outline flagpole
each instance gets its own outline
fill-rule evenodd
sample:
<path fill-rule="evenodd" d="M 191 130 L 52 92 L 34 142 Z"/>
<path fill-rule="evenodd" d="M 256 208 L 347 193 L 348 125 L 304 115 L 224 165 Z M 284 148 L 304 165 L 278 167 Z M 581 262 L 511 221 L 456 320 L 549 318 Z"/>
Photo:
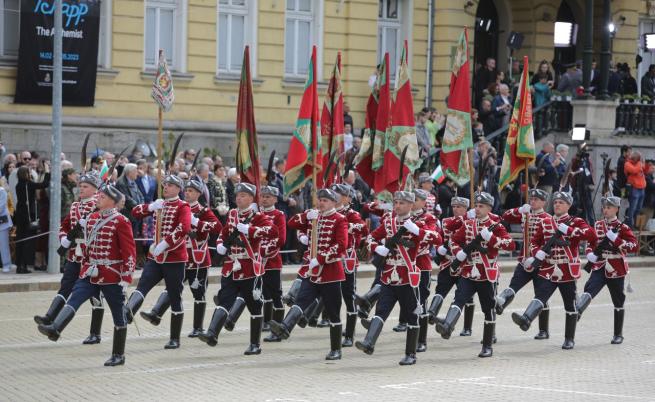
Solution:
<path fill-rule="evenodd" d="M 468 163 L 470 182 L 469 180 L 470 196 L 470 202 L 471 208 L 474 208 L 474 192 L 475 194 L 474 185 L 475 187 L 474 181 L 474 177 L 473 154 L 473 148 L 469 148 L 467 149 L 468 159 Z"/>
<path fill-rule="evenodd" d="M 318 106 L 313 104 L 312 109 L 312 117 L 310 133 L 312 140 L 312 208 L 316 209 L 318 208 L 317 187 L 317 170 L 319 162 L 317 158 L 318 149 L 317 145 L 319 133 L 317 127 L 316 117 L 314 113 Z M 316 258 L 317 254 L 318 220 L 318 216 L 312 224 L 311 238 L 310 259 Z M 316 47 L 314 46 L 312 50 L 312 74 L 313 80 L 312 85 L 314 88 L 312 99 L 316 101 L 316 78 Z"/>
<path fill-rule="evenodd" d="M 529 257 L 529 246 L 530 242 L 529 229 L 530 213 L 527 212 L 524 227 L 524 257 L 527 258 Z M 525 174 L 525 203 L 529 205 L 529 187 L 530 183 L 529 180 L 529 170 L 527 161 L 526 161 L 524 170 Z"/>
<path fill-rule="evenodd" d="M 158 122 L 157 155 L 157 166 L 156 189 L 156 199 L 160 198 L 161 194 L 161 176 L 163 145 L 163 110 L 158 106 Z M 161 235 L 161 221 L 160 210 L 156 210 L 156 223 L 155 244 L 159 243 Z"/>

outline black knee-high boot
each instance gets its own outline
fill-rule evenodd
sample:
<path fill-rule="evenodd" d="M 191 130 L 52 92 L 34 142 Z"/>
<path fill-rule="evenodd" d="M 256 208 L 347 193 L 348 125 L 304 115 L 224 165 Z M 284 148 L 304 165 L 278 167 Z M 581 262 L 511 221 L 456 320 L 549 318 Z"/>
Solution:
<path fill-rule="evenodd" d="M 263 306 L 263 319 L 262 332 L 268 332 L 270 331 L 269 322 L 272 318 L 273 305 L 272 301 L 264 301 Z"/>
<path fill-rule="evenodd" d="M 625 311 L 623 307 L 619 308 L 614 308 L 614 335 L 611 344 L 621 344 L 624 339 L 622 333 L 623 326 L 624 320 L 624 315 Z"/>
<path fill-rule="evenodd" d="M 303 314 L 297 324 L 300 328 L 305 328 L 308 324 L 309 319 L 314 316 L 317 310 L 320 306 L 321 299 L 320 297 L 313 300 L 308 307 L 304 310 Z"/>
<path fill-rule="evenodd" d="M 260 316 L 252 316 L 250 320 L 250 343 L 248 347 L 244 353 L 244 355 L 257 355 L 261 353 L 260 343 L 263 320 L 263 318 L 260 314 Z"/>
<path fill-rule="evenodd" d="M 550 310 L 547 304 L 546 307 L 539 313 L 538 320 L 539 331 L 537 335 L 533 338 L 537 340 L 542 340 L 549 339 L 549 312 Z"/>
<path fill-rule="evenodd" d="M 514 290 L 510 288 L 506 288 L 499 294 L 495 298 L 496 304 L 495 306 L 496 314 L 501 315 L 506 307 L 512 302 L 515 296 Z"/>
<path fill-rule="evenodd" d="M 143 303 L 144 299 L 143 295 L 138 291 L 134 291 L 130 296 L 127 302 L 123 307 L 123 312 L 126 318 L 128 324 L 132 323 L 134 316 L 139 309 Z"/>
<path fill-rule="evenodd" d="M 419 333 L 419 327 L 415 326 L 408 325 L 406 340 L 406 345 L 405 356 L 399 361 L 399 365 L 412 365 L 416 363 L 416 355 L 417 345 Z"/>
<path fill-rule="evenodd" d="M 112 366 L 123 365 L 125 361 L 124 353 L 125 353 L 126 336 L 127 332 L 127 327 L 114 327 L 113 339 L 112 354 L 110 358 L 104 363 L 104 366 Z"/>
<path fill-rule="evenodd" d="M 284 311 L 285 313 L 284 307 L 280 307 L 282 308 L 273 308 L 272 317 L 272 318 L 269 322 L 269 331 L 270 329 L 270 323 L 271 321 L 282 322 L 284 318 Z M 268 337 L 264 338 L 264 342 L 280 342 L 281 338 L 276 335 L 271 331 L 271 332 Z"/>
<path fill-rule="evenodd" d="M 472 324 L 474 315 L 475 307 L 475 303 L 466 303 L 464 310 L 464 317 L 463 328 L 461 332 L 460 331 L 460 336 L 472 336 Z"/>
<path fill-rule="evenodd" d="M 206 309 L 206 300 L 196 300 L 194 303 L 194 309 L 193 328 L 191 332 L 188 337 L 194 338 L 199 336 L 204 330 L 203 326 L 205 313 Z"/>
<path fill-rule="evenodd" d="M 342 344 L 342 324 L 338 324 L 334 325 L 330 323 L 330 352 L 326 356 L 325 360 L 340 360 L 342 356 L 341 350 Z"/>
<path fill-rule="evenodd" d="M 170 306 L 170 299 L 168 295 L 167 291 L 163 291 L 158 298 L 156 302 L 152 307 L 151 311 L 147 312 L 144 311 L 140 312 L 141 317 L 152 324 L 152 325 L 157 326 L 160 324 L 162 316 Z"/>
<path fill-rule="evenodd" d="M 429 324 L 432 325 L 436 324 L 436 319 L 439 311 L 443 303 L 443 298 L 440 294 L 436 294 L 433 298 L 429 307 L 427 311 Z"/>
<path fill-rule="evenodd" d="M 576 310 L 578 313 L 578 320 L 581 318 L 582 314 L 590 304 L 592 300 L 592 296 L 588 293 L 584 292 L 586 293 L 582 293 L 576 302 Z"/>
<path fill-rule="evenodd" d="M 355 303 L 358 308 L 358 314 L 360 318 L 367 318 L 374 304 L 376 303 L 380 296 L 382 288 L 382 285 L 376 284 L 365 294 L 362 296 L 355 294 Z"/>
<path fill-rule="evenodd" d="M 428 316 L 420 316 L 419 319 L 418 341 L 417 345 L 416 352 L 425 352 L 427 349 L 427 342 L 428 320 Z"/>
<path fill-rule="evenodd" d="M 484 324 L 482 344 L 482 349 L 478 356 L 482 358 L 491 357 L 493 353 L 492 345 L 495 332 L 495 322 L 489 322 L 485 321 Z"/>
<path fill-rule="evenodd" d="M 456 323 L 461 315 L 461 309 L 457 306 L 453 304 L 450 307 L 444 320 L 442 321 L 437 321 L 435 327 L 436 331 L 440 334 L 443 339 L 449 339 L 454 329 Z"/>
<path fill-rule="evenodd" d="M 178 312 L 172 311 L 171 316 L 170 338 L 168 343 L 165 345 L 165 349 L 176 349 L 180 347 L 180 337 L 184 315 L 184 311 Z"/>
<path fill-rule="evenodd" d="M 245 301 L 242 297 L 237 297 L 232 307 L 229 312 L 227 319 L 223 327 L 228 331 L 232 331 L 236 323 L 245 309 L 246 305 Z"/>
<path fill-rule="evenodd" d="M 376 316 L 371 320 L 369 328 L 365 337 L 363 341 L 358 341 L 354 344 L 357 348 L 367 354 L 371 355 L 374 353 L 375 345 L 383 327 L 384 321 L 379 317 Z"/>
<path fill-rule="evenodd" d="M 51 324 L 46 325 L 40 324 L 38 327 L 39 332 L 45 335 L 52 341 L 56 341 L 60 338 L 61 333 L 70 322 L 73 318 L 76 312 L 75 312 L 74 308 L 69 305 L 65 305 L 58 314 L 55 318 Z"/>
<path fill-rule="evenodd" d="M 296 278 L 292 283 L 287 294 L 282 297 L 282 302 L 290 307 L 294 305 L 302 283 L 302 279 Z"/>
<path fill-rule="evenodd" d="M 284 318 L 282 322 L 272 321 L 270 323 L 271 328 L 271 332 L 277 336 L 282 339 L 288 339 L 293 329 L 303 315 L 303 312 L 299 306 L 295 305 L 292 307 Z"/>
<path fill-rule="evenodd" d="M 574 340 L 577 321 L 577 312 L 566 312 L 565 329 L 565 340 L 561 348 L 567 350 L 573 349 L 575 344 Z"/>
<path fill-rule="evenodd" d="M 46 325 L 51 324 L 54 319 L 62 309 L 66 303 L 66 298 L 59 294 L 57 294 L 52 301 L 50 306 L 48 310 L 44 316 L 35 315 L 34 320 L 37 324 L 41 324 Z"/>
<path fill-rule="evenodd" d="M 523 314 L 515 313 L 517 312 L 512 313 L 512 320 L 524 331 L 528 330 L 532 322 L 539 314 L 543 309 L 544 305 L 541 301 L 537 299 L 533 299 L 528 306 Z"/>
<path fill-rule="evenodd" d="M 217 306 L 214 311 L 213 315 L 207 330 L 203 333 L 199 334 L 198 339 L 206 343 L 210 346 L 216 346 L 218 336 L 220 332 L 224 325 L 228 315 L 228 311 L 222 306 Z"/>
<path fill-rule="evenodd" d="M 93 306 L 92 309 L 90 329 L 90 333 L 88 337 L 84 341 L 83 339 L 83 344 L 97 344 L 101 342 L 101 330 L 104 313 L 104 308 L 101 304 L 100 306 Z"/>
<path fill-rule="evenodd" d="M 347 312 L 345 332 L 342 344 L 343 347 L 353 347 L 355 329 L 357 321 L 357 312 Z"/>

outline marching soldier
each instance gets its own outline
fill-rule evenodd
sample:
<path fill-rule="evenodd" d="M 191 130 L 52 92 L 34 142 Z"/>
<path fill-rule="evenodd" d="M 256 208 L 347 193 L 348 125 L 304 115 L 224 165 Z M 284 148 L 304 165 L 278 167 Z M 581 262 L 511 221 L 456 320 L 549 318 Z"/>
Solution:
<path fill-rule="evenodd" d="M 65 255 L 66 259 L 58 293 L 53 300 L 48 310 L 44 316 L 33 316 L 37 324 L 47 325 L 51 323 L 65 305 L 79 276 L 83 257 L 82 249 L 84 241 L 83 236 L 83 226 L 90 214 L 96 210 L 96 193 L 101 181 L 95 172 L 91 171 L 79 176 L 79 200 L 73 203 L 68 214 L 63 218 L 59 232 L 61 246 L 58 252 Z M 96 344 L 101 342 L 100 332 L 104 313 L 104 308 L 100 298 L 91 298 L 92 312 L 90 334 L 83 342 L 83 344 Z"/>
<path fill-rule="evenodd" d="M 278 235 L 278 230 L 267 215 L 257 211 L 257 206 L 254 202 L 257 189 L 254 185 L 247 183 L 239 183 L 235 188 L 235 199 L 237 208 L 229 211 L 226 223 L 217 244 L 217 253 L 226 258 L 222 268 L 221 289 L 214 298 L 216 306 L 208 330 L 199 335 L 199 339 L 211 346 L 216 346 L 219 334 L 223 327 L 231 332 L 246 306 L 251 314 L 250 325 L 250 343 L 244 355 L 257 355 L 261 353 L 260 343 L 263 320 L 262 309 L 262 278 L 264 271 L 260 246 L 262 241 L 275 239 Z"/>
<path fill-rule="evenodd" d="M 136 259 L 136 250 L 130 221 L 117 211 L 116 207 L 124 198 L 123 194 L 111 185 L 105 185 L 100 190 L 97 201 L 98 212 L 93 213 L 83 222 L 85 242 L 82 246 L 83 259 L 79 276 L 65 305 L 50 324 L 39 324 L 39 331 L 53 341 L 57 341 L 65 327 L 70 323 L 79 307 L 87 300 L 92 298 L 99 299 L 101 291 L 112 313 L 114 324 L 112 356 L 103 365 L 108 366 L 124 365 L 125 359 L 124 355 L 127 329 L 123 307 L 125 299 L 125 289 L 132 280 Z"/>
<path fill-rule="evenodd" d="M 277 236 L 269 239 L 262 240 L 261 247 L 264 263 L 263 289 L 264 305 L 263 304 L 264 326 L 265 330 L 270 331 L 270 320 L 281 321 L 284 317 L 284 305 L 282 301 L 282 288 L 281 281 L 282 259 L 280 252 L 286 242 L 286 218 L 283 212 L 275 208 L 276 203 L 279 195 L 279 188 L 272 186 L 262 186 L 260 193 L 260 211 L 271 219 L 273 226 L 277 228 Z M 282 340 L 271 332 L 268 337 L 264 338 L 264 342 L 278 342 Z"/>
<path fill-rule="evenodd" d="M 427 349 L 427 340 L 428 318 L 426 302 L 429 296 L 432 267 L 432 262 L 430 254 L 432 246 L 439 247 L 443 241 L 438 231 L 437 220 L 431 213 L 426 211 L 428 197 L 429 193 L 425 190 L 417 189 L 414 190 L 415 198 L 411 219 L 425 231 L 425 235 L 420 243 L 416 258 L 416 265 L 420 271 L 419 298 L 419 305 L 422 310 L 419 319 L 419 330 L 417 352 L 425 352 Z"/>
<path fill-rule="evenodd" d="M 494 198 L 486 192 L 475 193 L 475 206 L 476 218 L 465 221 L 450 239 L 451 252 L 455 257 L 457 262 L 453 261 L 450 269 L 460 269 L 460 275 L 454 301 L 449 310 L 444 320 L 437 322 L 436 329 L 444 339 L 449 339 L 455 324 L 461 314 L 461 310 L 465 303 L 477 292 L 481 307 L 485 317 L 482 344 L 482 349 L 478 356 L 482 358 L 493 356 L 492 343 L 495 330 L 494 287 L 499 275 L 499 268 L 497 262 L 498 250 L 512 251 L 515 245 L 510 236 L 502 225 L 497 221 L 492 220 L 489 214 L 494 203 Z"/>
<path fill-rule="evenodd" d="M 326 360 L 341 360 L 341 348 L 342 326 L 340 319 L 341 299 L 341 283 L 346 279 L 343 264 L 348 244 L 348 223 L 345 217 L 336 211 L 337 194 L 329 189 L 320 189 L 318 193 L 318 210 L 312 209 L 292 217 L 289 222 L 289 227 L 305 231 L 310 234 L 309 243 L 316 242 L 316 255 L 309 261 L 308 270 L 309 279 L 303 281 L 295 304 L 291 308 L 282 322 L 271 321 L 271 331 L 280 338 L 287 339 L 295 326 L 300 320 L 306 308 L 315 300 L 320 297 L 323 301 L 324 308 L 328 315 L 330 324 L 330 352 L 326 355 Z M 313 225 L 317 225 L 315 229 L 317 236 L 316 240 L 311 239 Z"/>
<path fill-rule="evenodd" d="M 160 242 L 152 245 L 148 254 L 148 258 L 135 291 L 131 294 L 125 307 L 125 311 L 128 323 L 131 323 L 149 291 L 163 279 L 165 283 L 167 296 L 170 302 L 171 312 L 170 341 L 163 347 L 167 349 L 177 349 L 180 345 L 180 337 L 184 313 L 182 302 L 183 283 L 185 275 L 185 267 L 188 260 L 187 249 L 187 236 L 191 227 L 191 216 L 189 204 L 178 197 L 184 186 L 182 179 L 173 175 L 167 175 L 163 181 L 162 192 L 164 199 L 158 199 L 151 203 L 138 205 L 132 209 L 132 215 L 139 220 L 155 214 L 155 226 L 161 228 Z"/>
<path fill-rule="evenodd" d="M 346 326 L 342 346 L 345 347 L 352 347 L 355 329 L 357 321 L 357 311 L 355 305 L 356 271 L 359 265 L 356 250 L 363 237 L 367 236 L 368 230 L 364 221 L 361 217 L 359 213 L 350 208 L 352 198 L 354 191 L 351 186 L 344 184 L 337 184 L 332 186 L 332 190 L 336 192 L 340 199 L 337 204 L 336 211 L 345 217 L 348 223 L 348 244 L 344 261 L 345 277 L 345 281 L 341 282 L 341 290 L 346 308 Z"/>
<path fill-rule="evenodd" d="M 635 252 L 639 246 L 631 229 L 626 225 L 620 222 L 617 217 L 621 201 L 619 197 L 610 196 L 602 199 L 604 219 L 596 222 L 594 227 L 597 238 L 588 243 L 587 250 L 588 267 L 590 265 L 591 274 L 576 304 L 579 319 L 592 300 L 606 284 L 610 293 L 614 307 L 614 334 L 611 344 L 621 344 L 623 340 L 622 330 L 624 319 L 624 304 L 625 300 L 624 285 L 625 276 L 629 274 L 629 269 L 625 254 Z"/>
<path fill-rule="evenodd" d="M 529 238 L 532 239 L 535 235 L 537 228 L 542 221 L 552 216 L 543 210 L 548 200 L 548 193 L 540 189 L 532 189 L 529 193 L 529 203 L 517 208 L 510 209 L 503 214 L 503 221 L 512 224 L 516 224 L 521 223 L 523 228 L 525 224 L 525 216 L 529 215 L 528 228 Z M 518 264 L 515 269 L 508 288 L 503 290 L 496 298 L 496 312 L 499 316 L 504 310 L 513 300 L 517 292 L 538 275 L 538 270 L 524 264 L 526 258 L 522 254 L 518 258 Z M 549 338 L 549 307 L 547 303 L 539 315 L 539 332 L 533 339 L 541 340 Z M 533 285 L 537 284 L 533 281 Z"/>
<path fill-rule="evenodd" d="M 570 193 L 556 192 L 552 195 L 554 216 L 541 221 L 531 241 L 531 257 L 525 261 L 526 266 L 532 266 L 535 258 L 539 267 L 538 275 L 535 279 L 535 298 L 530 303 L 523 314 L 513 313 L 511 318 L 523 331 L 527 331 L 531 323 L 542 310 L 555 290 L 559 288 L 563 301 L 566 313 L 565 328 L 565 340 L 561 348 L 568 350 L 574 348 L 574 338 L 577 319 L 577 312 L 575 307 L 576 289 L 575 281 L 580 277 L 580 261 L 578 255 L 579 242 L 583 241 L 594 242 L 596 237 L 594 232 L 583 219 L 569 216 L 568 211 L 573 201 Z"/>
<path fill-rule="evenodd" d="M 208 269 L 211 263 L 208 245 L 209 235 L 218 234 L 222 231 L 222 225 L 210 209 L 200 204 L 199 199 L 203 193 L 203 184 L 193 179 L 186 182 L 184 192 L 186 202 L 189 204 L 191 214 L 191 230 L 188 235 L 187 244 L 188 261 L 186 266 L 185 279 L 188 283 L 194 298 L 193 330 L 188 336 L 194 338 L 204 331 L 203 326 L 206 304 L 205 296 L 206 292 Z M 165 289 L 160 295 L 156 303 L 149 312 L 140 311 L 140 316 L 155 326 L 159 324 L 163 315 L 170 306 L 170 299 Z"/>
<path fill-rule="evenodd" d="M 356 342 L 356 347 L 365 353 L 370 355 L 374 353 L 376 343 L 385 322 L 397 302 L 401 305 L 401 315 L 406 318 L 408 325 L 406 339 L 405 356 L 400 360 L 399 365 L 412 365 L 416 363 L 416 353 L 418 338 L 418 315 L 421 311 L 419 304 L 418 288 L 420 280 L 420 272 L 416 265 L 416 256 L 418 252 L 420 241 L 425 237 L 425 233 L 411 218 L 411 212 L 415 199 L 414 192 L 398 191 L 394 193 L 393 214 L 385 214 L 379 227 L 369 235 L 368 242 L 371 252 L 376 254 L 381 266 L 380 287 L 380 295 L 376 307 L 375 314 L 368 325 L 368 330 L 364 340 Z"/>

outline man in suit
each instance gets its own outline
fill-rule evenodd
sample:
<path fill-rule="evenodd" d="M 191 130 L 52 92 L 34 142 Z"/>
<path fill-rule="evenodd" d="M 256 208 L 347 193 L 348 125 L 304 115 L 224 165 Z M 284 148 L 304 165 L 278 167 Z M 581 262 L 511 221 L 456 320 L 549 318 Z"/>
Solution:
<path fill-rule="evenodd" d="M 642 77 L 641 82 L 641 96 L 648 96 L 652 99 L 655 98 L 655 64 L 651 64 L 649 67 L 648 72 Z"/>
<path fill-rule="evenodd" d="M 145 203 L 150 203 L 155 199 L 156 191 L 156 179 L 148 174 L 148 162 L 144 159 L 140 159 L 136 161 L 137 169 L 137 178 L 136 183 L 139 190 L 143 196 Z"/>

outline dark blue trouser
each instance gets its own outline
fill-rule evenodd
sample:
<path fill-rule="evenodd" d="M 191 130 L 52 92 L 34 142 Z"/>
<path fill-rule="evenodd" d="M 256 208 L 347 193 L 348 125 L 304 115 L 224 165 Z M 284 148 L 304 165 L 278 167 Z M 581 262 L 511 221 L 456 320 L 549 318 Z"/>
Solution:
<path fill-rule="evenodd" d="M 590 294 L 593 299 L 600 291 L 606 285 L 610 293 L 614 307 L 619 308 L 623 308 L 626 297 L 624 291 L 624 277 L 618 278 L 606 278 L 604 269 L 599 269 L 592 272 L 584 287 L 584 292 Z"/>
<path fill-rule="evenodd" d="M 376 306 L 375 316 L 379 317 L 384 321 L 386 321 L 397 301 L 400 305 L 400 317 L 406 320 L 405 322 L 410 326 L 418 327 L 418 315 L 416 314 L 418 303 L 418 296 L 414 288 L 407 284 L 398 286 L 382 285 L 381 293 Z"/>
<path fill-rule="evenodd" d="M 126 299 L 122 287 L 117 284 L 98 285 L 90 283 L 89 278 L 84 278 L 76 281 L 71 294 L 67 301 L 67 305 L 71 306 L 76 311 L 86 301 L 92 298 L 100 299 L 100 293 L 101 291 L 112 313 L 114 324 L 117 327 L 121 327 L 126 326 L 126 320 L 122 308 Z"/>
<path fill-rule="evenodd" d="M 341 282 L 334 282 L 323 284 L 317 284 L 308 279 L 302 282 L 295 304 L 304 312 L 307 307 L 317 298 L 321 297 L 323 301 L 324 309 L 328 316 L 330 323 L 336 325 L 341 323 L 340 316 L 340 312 L 342 300 L 341 286 Z"/>
<path fill-rule="evenodd" d="M 471 302 L 473 295 L 477 293 L 480 303 L 481 309 L 485 315 L 485 320 L 490 322 L 495 321 L 495 284 L 488 281 L 476 281 L 466 278 L 460 277 L 458 281 L 453 304 L 457 306 L 461 309 L 467 304 Z"/>
<path fill-rule="evenodd" d="M 190 269 L 186 269 L 185 274 L 185 280 L 188 284 L 193 296 L 195 301 L 204 301 L 207 287 L 208 268 L 194 268 Z M 193 285 L 196 279 L 198 280 L 197 287 L 194 288 Z"/>
<path fill-rule="evenodd" d="M 341 283 L 341 290 L 345 306 L 347 312 L 352 313 L 356 313 L 357 311 L 354 301 L 355 299 L 355 272 L 351 273 L 346 273 L 346 280 Z"/>
<path fill-rule="evenodd" d="M 282 297 L 281 270 L 268 270 L 264 272 L 263 281 L 263 286 L 262 290 L 263 292 L 264 300 L 268 302 L 272 302 L 273 307 L 277 309 L 283 309 Z"/>
<path fill-rule="evenodd" d="M 262 313 L 262 307 L 263 303 L 262 299 L 254 299 L 253 295 L 253 291 L 255 284 L 255 278 L 240 280 L 233 280 L 232 275 L 225 277 L 225 276 L 221 278 L 221 287 L 218 293 L 219 305 L 229 312 L 237 297 L 243 298 L 249 311 L 252 316 L 260 316 Z"/>
<path fill-rule="evenodd" d="M 58 294 L 62 296 L 66 299 L 69 297 L 73 289 L 73 288 L 79 277 L 81 267 L 79 263 L 73 262 L 67 260 L 64 265 L 63 275 L 60 282 L 60 288 Z"/>
<path fill-rule="evenodd" d="M 518 264 L 515 269 L 512 277 L 510 281 L 509 287 L 516 293 L 521 289 L 528 283 L 538 276 L 538 269 L 534 269 L 531 273 L 525 270 L 522 264 Z M 533 282 L 533 287 L 535 284 Z"/>
<path fill-rule="evenodd" d="M 576 290 L 576 285 L 575 281 L 556 283 L 538 276 L 534 279 L 535 291 L 535 298 L 541 301 L 545 306 L 555 290 L 559 288 L 562 298 L 565 310 L 568 312 L 575 312 Z"/>
<path fill-rule="evenodd" d="M 170 300 L 171 311 L 176 313 L 183 312 L 181 297 L 184 285 L 185 267 L 185 263 L 166 263 L 160 264 L 155 262 L 154 260 L 148 259 L 143 269 L 143 273 L 139 281 L 136 291 L 140 292 L 145 298 L 149 291 L 163 279 L 165 282 L 166 290 Z"/>

